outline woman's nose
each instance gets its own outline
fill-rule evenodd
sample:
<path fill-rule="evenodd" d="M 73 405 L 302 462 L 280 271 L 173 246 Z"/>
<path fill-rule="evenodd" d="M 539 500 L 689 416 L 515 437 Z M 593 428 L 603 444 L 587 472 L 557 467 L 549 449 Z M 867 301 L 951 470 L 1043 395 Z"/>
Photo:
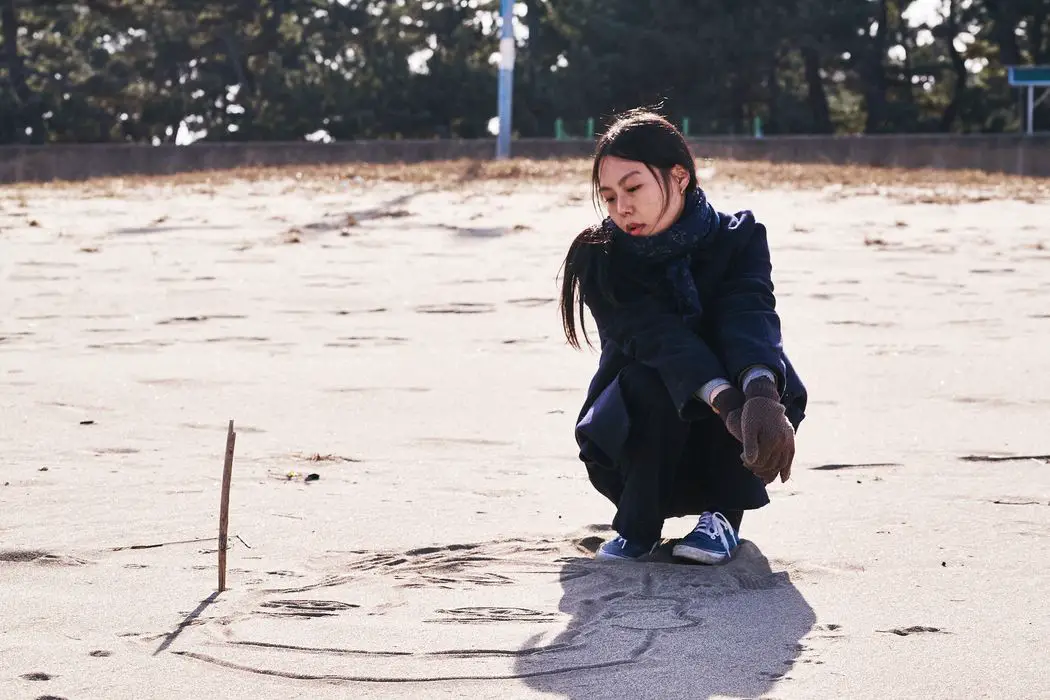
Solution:
<path fill-rule="evenodd" d="M 625 201 L 625 198 L 617 198 L 617 206 L 618 212 L 621 216 L 625 216 L 633 212 L 633 208 L 629 202 Z"/>

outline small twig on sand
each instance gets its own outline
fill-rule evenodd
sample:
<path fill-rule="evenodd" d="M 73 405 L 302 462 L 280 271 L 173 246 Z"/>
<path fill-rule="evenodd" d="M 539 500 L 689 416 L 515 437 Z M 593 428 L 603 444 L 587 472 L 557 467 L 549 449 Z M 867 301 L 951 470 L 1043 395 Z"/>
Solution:
<path fill-rule="evenodd" d="M 152 544 L 139 545 L 121 546 L 112 548 L 108 551 L 140 550 L 145 549 L 157 548 L 165 546 L 197 543 L 211 541 L 210 537 L 201 538 Z"/>
<path fill-rule="evenodd" d="M 114 552 L 132 550 L 141 550 L 157 548 L 167 546 L 208 542 L 212 541 L 211 537 L 198 538 L 185 540 L 165 542 L 150 544 L 131 545 L 114 547 L 107 550 Z M 228 539 L 238 539 L 247 549 L 252 548 L 238 535 L 234 535 Z"/>
<path fill-rule="evenodd" d="M 221 491 L 218 542 L 218 593 L 223 592 L 226 588 L 226 560 L 228 524 L 229 498 L 235 442 L 234 422 L 231 418 L 229 422 Z"/>
<path fill-rule="evenodd" d="M 958 458 L 963 461 L 974 462 L 988 462 L 992 463 L 999 462 L 1026 461 L 1033 460 L 1050 461 L 1050 454 L 1035 454 L 1031 455 L 1008 455 L 1004 456 L 984 455 L 968 455 Z"/>

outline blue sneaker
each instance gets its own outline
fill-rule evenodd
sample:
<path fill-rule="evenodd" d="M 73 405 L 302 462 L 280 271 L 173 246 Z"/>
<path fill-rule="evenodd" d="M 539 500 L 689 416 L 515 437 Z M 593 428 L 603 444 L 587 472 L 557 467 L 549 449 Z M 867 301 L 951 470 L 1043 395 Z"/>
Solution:
<path fill-rule="evenodd" d="M 636 561 L 652 553 L 659 544 L 659 539 L 648 546 L 630 543 L 620 535 L 600 545 L 594 558 L 601 560 Z"/>
<path fill-rule="evenodd" d="M 722 513 L 716 512 L 704 512 L 697 525 L 690 533 L 674 546 L 672 553 L 675 557 L 706 564 L 719 564 L 728 561 L 739 544 L 738 535 Z"/>

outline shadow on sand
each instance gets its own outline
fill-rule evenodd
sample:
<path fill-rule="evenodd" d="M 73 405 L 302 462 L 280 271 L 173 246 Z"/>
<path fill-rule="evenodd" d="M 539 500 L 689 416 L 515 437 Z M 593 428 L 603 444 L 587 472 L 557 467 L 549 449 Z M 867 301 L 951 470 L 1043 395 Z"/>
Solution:
<path fill-rule="evenodd" d="M 571 617 L 567 630 L 545 645 L 534 638 L 520 651 L 514 670 L 531 688 L 569 698 L 761 697 L 798 662 L 802 639 L 815 625 L 815 614 L 784 571 L 775 571 L 755 544 L 744 540 L 731 563 L 716 567 L 671 563 L 671 542 L 663 544 L 651 563 L 627 564 L 599 562 L 589 558 L 564 558 L 560 576 L 563 593 L 558 608 Z M 588 549 L 594 550 L 602 538 L 594 537 L 579 542 Z"/>

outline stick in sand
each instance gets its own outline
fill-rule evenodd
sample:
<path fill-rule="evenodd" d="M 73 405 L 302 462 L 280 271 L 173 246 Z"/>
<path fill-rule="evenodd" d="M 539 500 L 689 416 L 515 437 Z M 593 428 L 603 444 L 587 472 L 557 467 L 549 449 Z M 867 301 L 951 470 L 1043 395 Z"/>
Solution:
<path fill-rule="evenodd" d="M 218 543 L 218 592 L 224 591 L 226 587 L 226 571 L 227 549 L 229 498 L 235 441 L 234 422 L 231 418 L 229 422 L 221 492 Z"/>

